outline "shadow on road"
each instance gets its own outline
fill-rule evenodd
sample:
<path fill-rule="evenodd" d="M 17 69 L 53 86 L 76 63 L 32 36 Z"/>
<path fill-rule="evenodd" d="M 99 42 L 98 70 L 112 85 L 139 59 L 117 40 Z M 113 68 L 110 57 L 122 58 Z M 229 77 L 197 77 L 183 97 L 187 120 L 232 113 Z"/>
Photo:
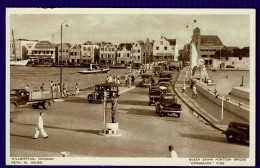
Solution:
<path fill-rule="evenodd" d="M 33 136 L 26 136 L 22 135 L 10 134 L 10 136 L 22 137 L 23 138 L 33 139 Z"/>
<path fill-rule="evenodd" d="M 144 101 L 130 100 L 119 100 L 118 102 L 119 106 L 120 104 L 129 105 L 139 105 L 148 106 L 148 101 Z"/>
<path fill-rule="evenodd" d="M 80 129 L 66 128 L 61 127 L 49 126 L 45 125 L 47 126 L 44 126 L 44 128 L 57 129 L 71 131 L 80 132 L 85 133 L 94 134 L 98 135 L 101 130 L 90 130 Z M 16 124 L 28 126 L 34 126 L 34 127 L 37 125 L 33 124 L 28 124 L 18 123 Z"/>
<path fill-rule="evenodd" d="M 142 91 L 138 90 L 140 91 L 131 91 L 128 93 L 139 95 L 148 95 L 148 91 Z"/>
<path fill-rule="evenodd" d="M 158 115 L 156 114 L 154 110 L 144 109 L 131 108 L 127 109 L 123 109 L 119 108 L 121 109 L 119 110 L 126 111 L 126 114 L 138 115 L 143 116 L 147 116 L 158 117 Z M 120 114 L 120 111 L 119 112 Z"/>
<path fill-rule="evenodd" d="M 87 97 L 85 98 L 73 97 L 75 98 L 69 98 L 65 99 L 64 103 L 65 102 L 78 103 L 88 103 Z"/>

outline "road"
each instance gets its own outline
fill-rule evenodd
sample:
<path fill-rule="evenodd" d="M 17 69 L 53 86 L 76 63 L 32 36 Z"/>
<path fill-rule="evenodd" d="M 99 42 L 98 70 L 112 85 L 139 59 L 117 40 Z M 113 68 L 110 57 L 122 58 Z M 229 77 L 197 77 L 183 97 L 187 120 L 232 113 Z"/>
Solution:
<path fill-rule="evenodd" d="M 155 106 L 148 106 L 148 88 L 142 88 L 138 87 L 121 94 L 119 101 L 119 105 L 118 118 L 119 126 L 123 133 L 121 137 L 109 137 L 98 135 L 103 127 L 103 104 L 89 104 L 85 96 L 67 98 L 64 102 L 57 102 L 53 104 L 51 109 L 47 110 L 39 109 L 33 109 L 30 107 L 19 107 L 15 113 L 11 113 L 10 126 L 10 144 L 12 157 L 50 157 L 61 156 L 60 151 L 70 151 L 71 157 L 75 156 L 104 157 L 169 157 L 168 145 L 174 145 L 179 157 L 184 158 L 198 157 L 217 158 L 237 158 L 249 157 L 249 146 L 245 144 L 232 144 L 228 143 L 224 135 L 217 130 L 207 125 L 199 119 L 195 117 L 188 107 L 183 104 L 183 113 L 180 118 L 172 116 L 168 117 L 161 117 L 155 112 Z M 38 140 L 32 139 L 34 133 L 38 115 L 41 111 L 45 112 L 44 120 L 45 130 L 49 135 L 48 139 L 39 138 Z M 177 72 L 174 75 L 176 78 Z"/>

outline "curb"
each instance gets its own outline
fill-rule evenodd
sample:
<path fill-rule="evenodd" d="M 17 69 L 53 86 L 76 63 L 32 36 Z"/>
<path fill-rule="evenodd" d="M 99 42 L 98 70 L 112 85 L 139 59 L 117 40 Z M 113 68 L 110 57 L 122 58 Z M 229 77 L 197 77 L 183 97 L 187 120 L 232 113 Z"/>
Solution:
<path fill-rule="evenodd" d="M 223 132 L 224 130 L 218 127 L 210 121 L 203 115 L 193 108 L 192 106 L 182 99 L 182 98 L 175 89 L 176 89 L 175 86 L 175 85 L 180 73 L 180 71 L 179 71 L 177 76 L 174 82 L 173 87 L 174 89 L 173 90 L 178 97 L 183 101 L 181 102 L 184 102 L 186 106 L 187 106 L 193 111 L 191 112 L 195 112 L 198 116 L 198 118 L 202 118 L 207 124 L 216 129 Z"/>

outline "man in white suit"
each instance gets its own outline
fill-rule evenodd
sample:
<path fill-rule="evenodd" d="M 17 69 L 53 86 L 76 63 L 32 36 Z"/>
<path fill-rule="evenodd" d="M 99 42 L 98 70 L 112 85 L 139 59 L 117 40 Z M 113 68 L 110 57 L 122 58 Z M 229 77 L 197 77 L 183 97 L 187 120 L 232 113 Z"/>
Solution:
<path fill-rule="evenodd" d="M 39 133 L 40 131 L 42 135 L 45 139 L 49 137 L 48 136 L 44 130 L 43 125 L 43 118 L 42 118 L 44 114 L 43 112 L 40 112 L 40 116 L 38 117 L 38 121 L 36 125 L 36 131 L 34 137 L 34 139 L 37 139 L 39 135 Z"/>

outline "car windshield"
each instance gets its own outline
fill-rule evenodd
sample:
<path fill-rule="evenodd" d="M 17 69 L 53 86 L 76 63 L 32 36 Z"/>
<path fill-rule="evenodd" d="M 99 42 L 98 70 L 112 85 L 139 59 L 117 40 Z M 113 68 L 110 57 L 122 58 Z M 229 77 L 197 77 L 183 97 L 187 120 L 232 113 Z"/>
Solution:
<path fill-rule="evenodd" d="M 169 87 L 171 85 L 167 82 L 160 82 L 159 84 L 160 86 L 164 86 Z"/>

